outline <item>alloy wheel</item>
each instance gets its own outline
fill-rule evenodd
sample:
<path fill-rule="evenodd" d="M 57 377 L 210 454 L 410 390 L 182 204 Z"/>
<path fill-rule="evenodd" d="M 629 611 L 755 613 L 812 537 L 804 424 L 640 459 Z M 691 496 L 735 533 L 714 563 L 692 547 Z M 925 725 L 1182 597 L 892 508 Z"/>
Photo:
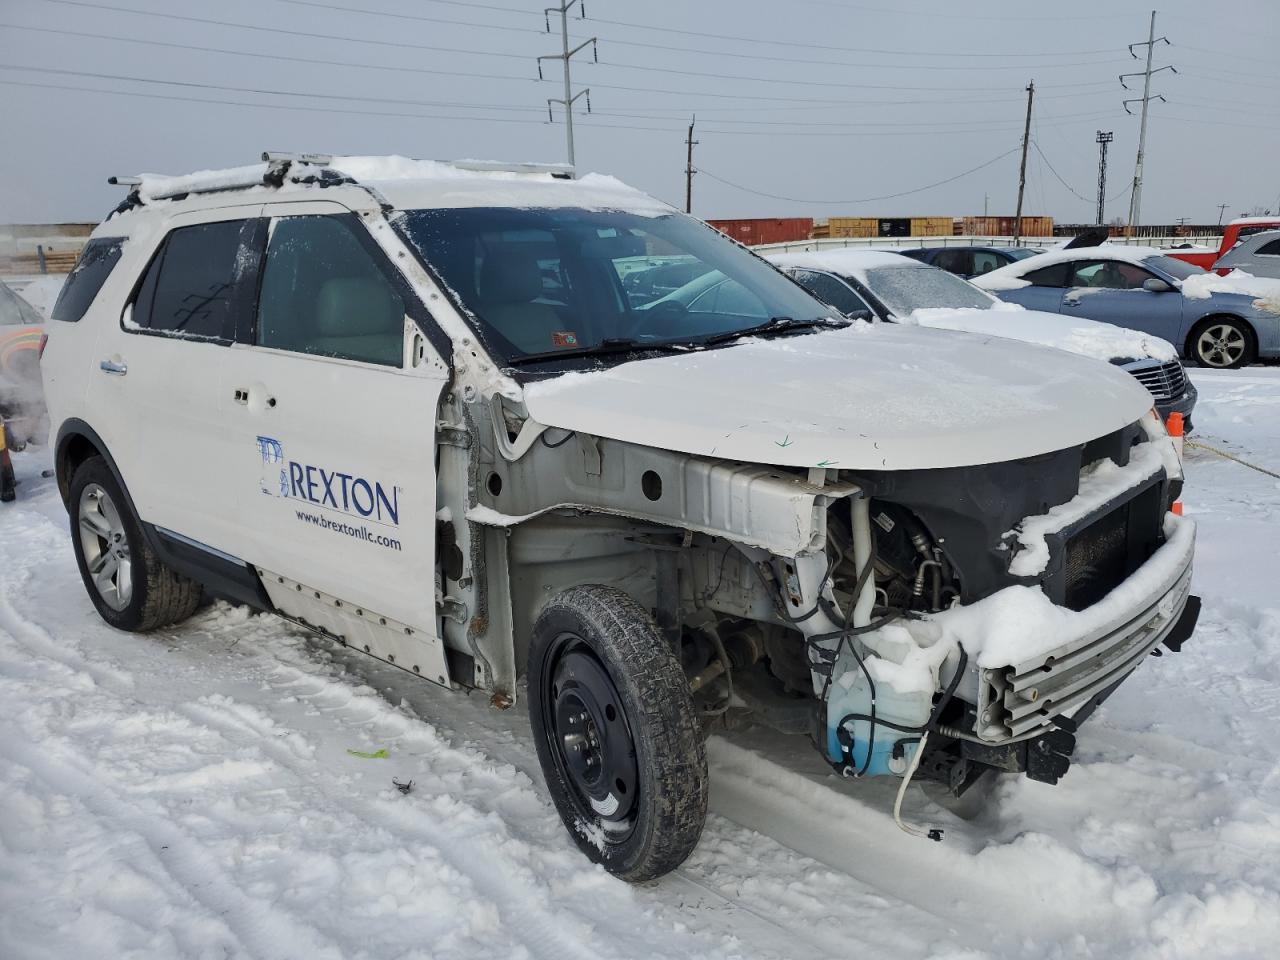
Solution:
<path fill-rule="evenodd" d="M 1219 323 L 1207 327 L 1198 337 L 1196 343 L 1197 358 L 1207 366 L 1223 368 L 1229 367 L 1238 361 L 1244 353 L 1247 343 L 1243 332 L 1231 324 Z"/>
<path fill-rule="evenodd" d="M 91 580 L 103 601 L 114 610 L 125 610 L 132 597 L 132 564 L 130 547 L 120 511 L 102 486 L 90 482 L 82 491 L 77 510 L 78 529 L 85 562 Z"/>

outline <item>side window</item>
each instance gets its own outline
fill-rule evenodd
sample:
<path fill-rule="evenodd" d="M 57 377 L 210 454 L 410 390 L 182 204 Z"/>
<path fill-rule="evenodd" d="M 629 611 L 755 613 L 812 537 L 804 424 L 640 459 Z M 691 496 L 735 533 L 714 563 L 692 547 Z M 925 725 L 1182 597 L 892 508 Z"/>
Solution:
<path fill-rule="evenodd" d="M 1009 261 L 998 254 L 991 251 L 978 250 L 973 252 L 972 272 L 974 276 L 979 276 L 1006 265 Z"/>
<path fill-rule="evenodd" d="M 933 261 L 933 265 L 941 269 L 957 274 L 969 275 L 970 271 L 970 252 L 962 249 L 942 250 Z"/>
<path fill-rule="evenodd" d="M 1067 275 L 1071 268 L 1070 264 L 1056 264 L 1026 273 L 1020 278 L 1030 282 L 1033 286 L 1061 288 L 1066 286 Z"/>
<path fill-rule="evenodd" d="M 1069 285 L 1073 287 L 1089 287 L 1124 290 L 1141 288 L 1145 281 L 1153 277 L 1148 271 L 1133 264 L 1111 260 L 1095 261 L 1080 261 L 1075 264 Z"/>
<path fill-rule="evenodd" d="M 798 270 L 793 273 L 794 278 L 812 294 L 845 314 L 860 310 L 869 310 L 868 304 L 844 283 L 836 278 L 824 273 L 807 270 Z"/>
<path fill-rule="evenodd" d="M 233 220 L 177 228 L 170 233 L 149 265 L 135 300 L 132 321 L 137 328 L 187 337 L 230 341 L 234 339 L 237 326 L 245 327 L 252 310 L 251 291 L 246 279 L 253 257 L 242 256 L 242 244 L 248 244 L 257 221 Z"/>
<path fill-rule="evenodd" d="M 254 344 L 285 350 L 400 367 L 403 357 L 405 303 L 372 254 L 362 243 L 345 216 L 316 215 L 280 218 L 274 222 L 265 256 Z M 538 288 L 544 284 L 536 262 L 530 270 Z"/>
<path fill-rule="evenodd" d="M 1256 252 L 1257 255 L 1264 256 L 1280 256 L 1280 239 L 1276 239 L 1263 244 Z"/>
<path fill-rule="evenodd" d="M 78 322 L 84 315 L 119 260 L 124 242 L 124 238 L 99 238 L 88 241 L 60 291 L 51 315 L 52 319 L 68 322 Z"/>

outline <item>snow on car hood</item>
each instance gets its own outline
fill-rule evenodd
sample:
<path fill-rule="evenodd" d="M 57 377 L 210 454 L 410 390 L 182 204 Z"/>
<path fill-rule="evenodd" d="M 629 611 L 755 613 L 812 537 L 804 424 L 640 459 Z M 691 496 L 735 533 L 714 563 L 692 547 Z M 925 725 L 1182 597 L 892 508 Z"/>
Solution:
<path fill-rule="evenodd" d="M 1102 322 L 1022 309 L 1016 305 L 1004 305 L 991 309 L 924 308 L 914 311 L 905 322 L 930 328 L 960 331 L 1007 338 L 1054 348 L 1100 360 L 1153 358 L 1165 362 L 1175 360 L 1178 355 L 1173 345 L 1161 338 Z"/>
<path fill-rule="evenodd" d="M 1131 376 L 1098 361 L 1005 339 L 899 325 L 860 323 L 845 329 L 795 337 L 747 340 L 730 347 L 629 362 L 605 370 L 568 374 L 527 385 L 524 398 L 530 416 L 542 424 L 689 454 L 783 466 L 897 470 L 982 464 L 1022 458 L 1083 443 L 1137 421 L 1151 406 L 1150 394 Z"/>
<path fill-rule="evenodd" d="M 1182 281 L 1181 288 L 1183 295 L 1190 299 L 1208 299 L 1215 294 L 1233 294 L 1253 298 L 1253 308 L 1280 314 L 1280 280 L 1256 277 L 1237 268 L 1223 277 L 1211 272 L 1194 275 Z"/>

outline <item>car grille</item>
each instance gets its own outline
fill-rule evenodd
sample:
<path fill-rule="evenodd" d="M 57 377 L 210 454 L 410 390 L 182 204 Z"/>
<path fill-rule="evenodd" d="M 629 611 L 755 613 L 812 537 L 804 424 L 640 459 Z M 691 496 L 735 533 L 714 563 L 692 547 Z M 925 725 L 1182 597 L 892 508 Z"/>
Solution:
<path fill-rule="evenodd" d="M 1186 391 L 1186 377 L 1184 368 L 1178 360 L 1164 363 L 1147 365 L 1126 365 L 1124 369 L 1131 373 L 1153 396 L 1156 402 L 1169 402 L 1181 398 Z"/>
<path fill-rule="evenodd" d="M 1063 605 L 1074 611 L 1083 610 L 1099 601 L 1144 563 L 1159 544 L 1159 526 L 1153 519 L 1159 516 L 1160 485 L 1152 485 L 1136 496 L 1103 515 L 1070 536 L 1063 545 Z"/>

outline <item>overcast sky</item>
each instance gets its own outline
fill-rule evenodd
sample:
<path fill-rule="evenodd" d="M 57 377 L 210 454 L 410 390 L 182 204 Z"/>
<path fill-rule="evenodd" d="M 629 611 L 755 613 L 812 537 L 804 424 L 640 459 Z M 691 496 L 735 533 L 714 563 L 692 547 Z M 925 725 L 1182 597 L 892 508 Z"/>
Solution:
<path fill-rule="evenodd" d="M 1146 39 L 1151 1 L 1087 0 L 1059 3 L 796 0 L 587 0 L 587 20 L 572 20 L 573 42 L 599 36 L 599 64 L 585 50 L 574 63 L 575 89 L 590 86 L 591 115 L 577 117 L 578 168 L 611 173 L 672 203 L 684 203 L 685 125 L 696 111 L 694 212 L 702 217 L 981 214 L 1013 214 L 1027 81 L 1037 85 L 1025 211 L 1069 222 L 1092 222 L 1097 172 L 1096 130 L 1112 130 L 1107 217 L 1127 214 L 1139 120 L 1125 114 L 1120 100 L 1141 95 L 1140 76 L 1124 92 L 1116 75 L 1143 69 L 1125 46 Z M 538 83 L 535 57 L 559 51 L 558 21 L 547 36 L 540 5 L 512 0 L 169 0 L 0 0 L 0 128 L 3 138 L 0 222 L 99 220 L 121 195 L 104 182 L 110 174 L 173 173 L 252 162 L 263 149 L 349 153 L 398 153 L 417 157 L 563 160 L 565 155 L 563 110 L 549 124 L 545 98 L 560 96 L 559 63 L 548 62 Z M 1169 101 L 1151 105 L 1142 221 L 1216 222 L 1222 202 L 1228 218 L 1256 207 L 1280 209 L 1280 4 L 1275 0 L 1159 2 L 1156 65 L 1176 64 L 1152 83 Z M 990 162 L 947 184 L 894 199 L 855 201 L 916 190 Z"/>

